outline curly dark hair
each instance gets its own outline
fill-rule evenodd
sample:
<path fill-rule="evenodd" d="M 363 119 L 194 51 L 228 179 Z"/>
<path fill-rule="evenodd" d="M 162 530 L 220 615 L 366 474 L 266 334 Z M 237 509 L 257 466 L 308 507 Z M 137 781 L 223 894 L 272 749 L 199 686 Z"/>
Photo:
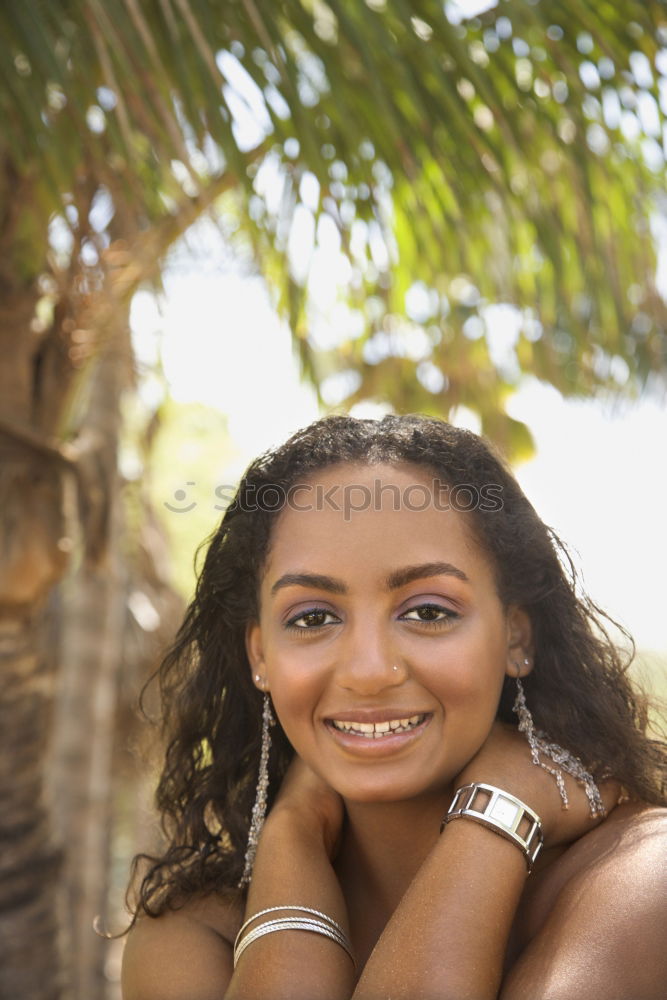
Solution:
<path fill-rule="evenodd" d="M 665 744 L 647 737 L 648 700 L 631 686 L 626 673 L 635 651 L 629 636 L 629 653 L 614 644 L 603 623 L 616 625 L 580 591 L 571 559 L 559 539 L 541 520 L 498 454 L 481 437 L 437 419 L 411 415 L 385 417 L 378 421 L 335 416 L 321 418 L 251 464 L 208 547 L 194 597 L 175 640 L 158 671 L 166 756 L 156 795 L 168 846 L 160 857 L 138 856 L 133 862 L 133 877 L 140 862 L 149 863 L 140 885 L 135 912 L 155 916 L 197 893 L 234 892 L 241 878 L 256 781 L 261 737 L 262 695 L 253 685 L 245 647 L 246 624 L 258 619 L 258 585 L 280 506 L 275 500 L 322 469 L 338 464 L 410 463 L 424 468 L 450 486 L 464 484 L 480 494 L 491 484 L 500 489 L 503 504 L 491 514 L 475 509 L 468 513 L 476 538 L 493 563 L 500 601 L 524 607 L 531 618 L 534 644 L 534 668 L 523 683 L 537 726 L 577 755 L 596 776 L 613 775 L 632 798 L 667 805 Z M 277 723 L 270 760 L 270 795 L 274 796 L 294 751 Z M 498 718 L 514 726 L 512 679 L 506 677 L 498 708 Z"/>

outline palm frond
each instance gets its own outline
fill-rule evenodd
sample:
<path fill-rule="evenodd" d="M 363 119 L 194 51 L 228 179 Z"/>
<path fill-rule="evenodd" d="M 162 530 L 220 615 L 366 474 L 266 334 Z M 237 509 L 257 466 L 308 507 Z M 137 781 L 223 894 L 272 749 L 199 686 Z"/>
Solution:
<path fill-rule="evenodd" d="M 442 370 L 447 387 L 434 397 L 418 376 L 410 393 L 394 385 L 390 357 L 362 369 L 362 393 L 381 391 L 396 408 L 438 406 L 445 414 L 461 402 L 479 410 L 488 426 L 525 366 L 566 393 L 630 388 L 667 369 L 667 309 L 655 286 L 656 250 L 649 223 L 664 197 L 665 59 L 667 16 L 660 0 L 606 3 L 506 0 L 473 19 L 455 23 L 437 0 L 389 0 L 383 5 L 350 0 L 217 2 L 208 0 L 7 0 L 0 11 L 0 109 L 8 129 L 0 151 L 7 170 L 34 177 L 43 192 L 24 208 L 44 232 L 53 213 L 63 210 L 83 176 L 113 193 L 116 222 L 137 233 L 160 223 L 183 197 L 201 198 L 225 176 L 243 229 L 267 272 L 279 277 L 305 367 L 316 379 L 331 371 L 332 360 L 319 355 L 308 335 L 307 269 L 289 260 L 288 235 L 297 210 L 332 219 L 346 246 L 354 229 L 357 248 L 365 226 L 365 251 L 350 256 L 353 285 L 341 291 L 365 314 L 365 330 L 355 346 L 355 365 L 383 322 L 377 302 L 395 330 L 415 324 L 406 313 L 405 296 L 416 282 L 431 290 L 440 306 L 430 318 L 432 350 L 424 360 Z M 498 302 L 514 305 L 520 320 L 511 364 L 497 363 L 486 308 Z M 304 176 L 318 180 L 317 205 L 303 195 Z M 473 384 L 487 368 L 496 388 L 479 393 Z M 275 209 L 277 184 L 282 186 L 281 211 Z M 627 380 L 620 378 L 617 357 L 627 366 Z"/>

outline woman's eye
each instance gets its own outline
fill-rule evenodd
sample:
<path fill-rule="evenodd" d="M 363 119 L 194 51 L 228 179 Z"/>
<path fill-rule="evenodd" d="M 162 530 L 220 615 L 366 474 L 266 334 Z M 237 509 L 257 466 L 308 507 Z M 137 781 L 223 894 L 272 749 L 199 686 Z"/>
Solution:
<path fill-rule="evenodd" d="M 337 622 L 339 619 L 329 611 L 325 609 L 314 608 L 291 618 L 286 623 L 285 627 L 303 631 L 320 627 Z"/>
<path fill-rule="evenodd" d="M 409 610 L 400 616 L 403 620 L 416 621 L 425 624 L 441 624 L 449 622 L 459 617 L 457 613 L 448 608 L 432 604 L 423 604 Z"/>

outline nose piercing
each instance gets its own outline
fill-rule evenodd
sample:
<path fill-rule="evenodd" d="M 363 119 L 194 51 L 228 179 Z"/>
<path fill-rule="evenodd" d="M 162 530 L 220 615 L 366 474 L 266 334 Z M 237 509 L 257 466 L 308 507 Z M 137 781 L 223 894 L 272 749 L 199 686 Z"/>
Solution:
<path fill-rule="evenodd" d="M 393 665 L 392 670 L 396 672 L 398 671 L 399 667 L 397 665 Z"/>

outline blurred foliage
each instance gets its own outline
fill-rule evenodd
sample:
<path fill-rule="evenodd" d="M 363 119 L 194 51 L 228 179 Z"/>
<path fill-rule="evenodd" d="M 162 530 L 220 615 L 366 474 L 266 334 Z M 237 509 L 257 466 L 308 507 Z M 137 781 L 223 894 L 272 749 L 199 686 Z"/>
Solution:
<path fill-rule="evenodd" d="M 280 293 L 306 373 L 318 383 L 334 372 L 350 372 L 345 405 L 369 397 L 402 409 L 447 414 L 461 404 L 481 414 L 483 430 L 514 454 L 530 451 L 530 433 L 504 409 L 522 373 L 531 372 L 567 394 L 633 390 L 667 368 L 666 309 L 655 287 L 656 251 L 651 226 L 664 205 L 667 80 L 667 14 L 662 1 L 506 0 L 467 20 L 455 4 L 429 0 L 225 0 L 5 0 L 0 11 L 0 165 L 0 288 L 38 287 L 33 335 L 54 336 L 74 367 L 82 367 L 98 343 L 85 325 L 75 325 L 63 303 L 74 286 L 81 296 L 100 288 L 99 266 L 112 271 L 114 295 L 127 296 L 150 276 L 169 243 L 214 202 L 230 236 L 252 252 Z M 338 276 L 344 308 L 333 312 L 337 326 L 325 348 L 308 297 L 322 252 L 333 250 L 346 258 Z M 515 306 L 508 324 L 489 308 L 500 303 Z"/>
<path fill-rule="evenodd" d="M 639 649 L 631 670 L 631 676 L 650 697 L 650 724 L 654 735 L 663 739 L 667 738 L 667 655 L 653 651 Z"/>
<path fill-rule="evenodd" d="M 147 500 L 168 543 L 164 553 L 169 563 L 162 568 L 164 578 L 187 602 L 192 598 L 196 580 L 195 553 L 216 528 L 230 500 L 238 478 L 238 456 L 228 436 L 226 419 L 219 410 L 197 403 L 179 403 L 166 396 L 146 425 L 146 406 L 135 398 L 127 400 L 124 423 L 125 430 L 121 453 L 121 467 L 126 479 L 126 506 L 137 506 L 137 522 L 144 521 L 143 502 Z"/>

